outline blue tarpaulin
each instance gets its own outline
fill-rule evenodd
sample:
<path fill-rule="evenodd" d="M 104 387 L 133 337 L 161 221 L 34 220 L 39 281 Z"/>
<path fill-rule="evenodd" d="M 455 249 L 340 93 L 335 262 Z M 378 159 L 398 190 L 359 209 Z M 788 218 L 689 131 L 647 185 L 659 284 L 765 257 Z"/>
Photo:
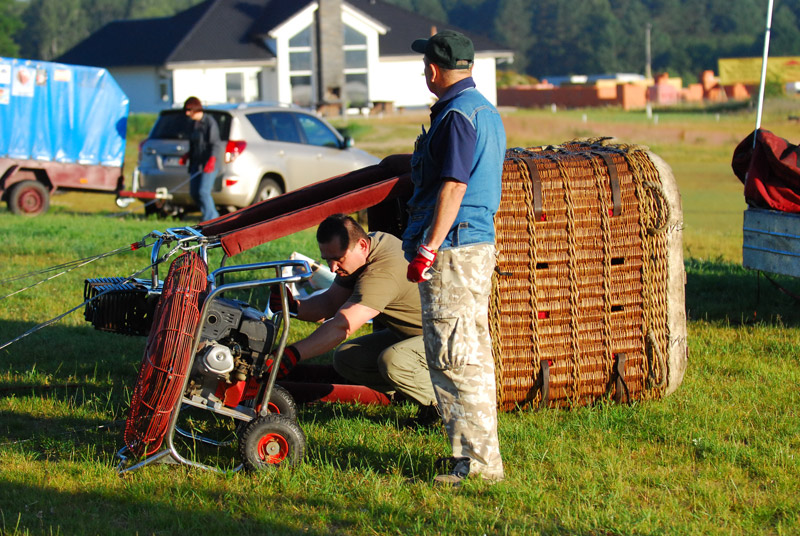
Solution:
<path fill-rule="evenodd" d="M 93 165 L 121 167 L 124 159 L 129 100 L 106 69 L 48 62 L 0 57 L 0 157 Z"/>

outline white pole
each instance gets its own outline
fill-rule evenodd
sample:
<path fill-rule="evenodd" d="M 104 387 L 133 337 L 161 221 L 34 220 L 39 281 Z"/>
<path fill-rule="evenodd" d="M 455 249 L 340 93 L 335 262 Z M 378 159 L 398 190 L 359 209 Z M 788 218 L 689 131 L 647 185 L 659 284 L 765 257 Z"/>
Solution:
<path fill-rule="evenodd" d="M 756 124 L 755 129 L 758 130 L 761 124 L 763 104 L 765 88 L 770 37 L 773 6 L 773 0 L 768 0 L 767 14 L 763 56 L 762 61 L 762 67 L 758 101 Z M 754 148 L 756 141 L 757 135 L 754 135 Z"/>

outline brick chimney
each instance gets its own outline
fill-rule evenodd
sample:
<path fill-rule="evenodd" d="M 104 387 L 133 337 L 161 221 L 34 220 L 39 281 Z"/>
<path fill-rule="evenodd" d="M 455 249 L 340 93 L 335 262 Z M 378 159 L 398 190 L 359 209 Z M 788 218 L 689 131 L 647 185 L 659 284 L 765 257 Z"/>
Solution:
<path fill-rule="evenodd" d="M 336 108 L 343 114 L 346 100 L 344 70 L 345 66 L 344 49 L 344 28 L 342 20 L 342 0 L 319 0 L 318 5 L 316 26 L 317 30 L 318 99 L 318 106 L 323 112 Z"/>

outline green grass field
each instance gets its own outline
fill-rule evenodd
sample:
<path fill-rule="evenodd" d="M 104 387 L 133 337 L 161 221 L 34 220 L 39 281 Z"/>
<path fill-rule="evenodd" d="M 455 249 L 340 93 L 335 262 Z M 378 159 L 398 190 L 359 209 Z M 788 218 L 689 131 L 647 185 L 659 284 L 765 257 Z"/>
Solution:
<path fill-rule="evenodd" d="M 303 407 L 299 419 L 308 441 L 305 461 L 299 468 L 251 474 L 213 472 L 155 464 L 121 478 L 115 472 L 125 414 L 144 346 L 144 339 L 98 332 L 85 322 L 80 310 L 0 350 L 0 534 L 340 534 L 577 534 L 581 535 L 678 534 L 800 534 L 800 374 L 800 314 L 796 301 L 741 264 L 743 189 L 729 168 L 734 146 L 754 129 L 752 110 L 727 114 L 662 112 L 657 119 L 615 110 L 506 111 L 508 146 L 555 144 L 583 136 L 614 136 L 625 142 L 647 145 L 671 165 L 682 194 L 690 359 L 686 375 L 678 391 L 663 400 L 624 406 L 603 403 L 586 409 L 513 412 L 501 415 L 499 429 L 508 479 L 493 486 L 470 480 L 460 491 L 433 489 L 434 460 L 449 453 L 446 438 L 440 431 L 402 431 L 397 421 L 414 413 L 410 406 L 371 407 L 324 405 Z M 112 195 L 69 194 L 55 197 L 49 214 L 29 220 L 0 211 L 3 241 L 0 282 L 0 346 L 81 303 L 85 278 L 129 275 L 149 265 L 149 251 L 124 251 L 7 297 L 57 271 L 21 279 L 15 277 L 127 246 L 153 229 L 180 226 L 185 222 L 143 219 L 141 205 L 132 205 L 133 215 L 115 207 Z M 357 133 L 357 145 L 379 156 L 408 151 L 425 113 L 355 120 L 340 124 Z M 266 244 L 233 259 L 237 264 L 285 258 L 292 250 L 316 255 L 312 230 Z M 800 141 L 800 124 L 787 118 L 800 108 L 798 100 L 769 103 L 762 126 L 794 142 Z M 126 172 L 132 170 L 137 145 L 149 126 L 147 117 L 132 121 Z M 226 467 L 234 463 L 230 449 L 199 453 Z M 787 276 L 772 279 L 798 295 L 800 282 Z M 299 338 L 314 328 L 298 322 L 291 336 Z"/>

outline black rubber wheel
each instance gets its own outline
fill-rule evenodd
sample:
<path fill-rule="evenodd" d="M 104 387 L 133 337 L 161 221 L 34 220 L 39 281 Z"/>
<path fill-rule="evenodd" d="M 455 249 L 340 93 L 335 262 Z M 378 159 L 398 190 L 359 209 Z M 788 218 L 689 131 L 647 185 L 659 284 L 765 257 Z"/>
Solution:
<path fill-rule="evenodd" d="M 145 216 L 154 215 L 161 219 L 167 217 L 167 209 L 165 209 L 166 202 L 162 200 L 153 200 L 146 203 L 144 207 Z"/>
<path fill-rule="evenodd" d="M 306 441 L 303 431 L 296 422 L 281 414 L 272 414 L 256 418 L 247 425 L 239 441 L 239 449 L 244 468 L 249 471 L 258 471 L 276 467 L 294 466 L 300 463 L 304 455 Z"/>
<path fill-rule="evenodd" d="M 49 193 L 47 188 L 39 182 L 34 180 L 25 180 L 13 185 L 10 190 L 8 200 L 8 206 L 11 212 L 18 215 L 35 216 L 43 213 L 47 211 L 49 207 Z"/>
<path fill-rule="evenodd" d="M 144 208 L 145 216 L 155 214 L 158 219 L 165 219 L 171 217 L 182 217 L 184 211 L 183 207 L 178 207 L 173 205 L 169 201 L 161 200 L 155 200 L 145 204 Z"/>
<path fill-rule="evenodd" d="M 269 177 L 262 178 L 252 203 L 255 204 L 264 201 L 264 200 L 276 197 L 284 193 L 283 187 L 281 185 L 276 179 Z"/>
<path fill-rule="evenodd" d="M 291 394 L 286 389 L 274 384 L 268 404 L 268 410 L 270 414 L 280 414 L 294 421 L 297 421 L 297 405 Z"/>
<path fill-rule="evenodd" d="M 297 422 L 297 405 L 291 394 L 286 389 L 274 384 L 268 404 L 268 410 L 269 414 L 283 415 L 293 421 Z M 237 436 L 241 437 L 246 427 L 251 421 L 238 421 L 236 428 Z M 242 402 L 243 406 L 253 408 L 255 403 L 254 398 L 246 401 Z"/>

